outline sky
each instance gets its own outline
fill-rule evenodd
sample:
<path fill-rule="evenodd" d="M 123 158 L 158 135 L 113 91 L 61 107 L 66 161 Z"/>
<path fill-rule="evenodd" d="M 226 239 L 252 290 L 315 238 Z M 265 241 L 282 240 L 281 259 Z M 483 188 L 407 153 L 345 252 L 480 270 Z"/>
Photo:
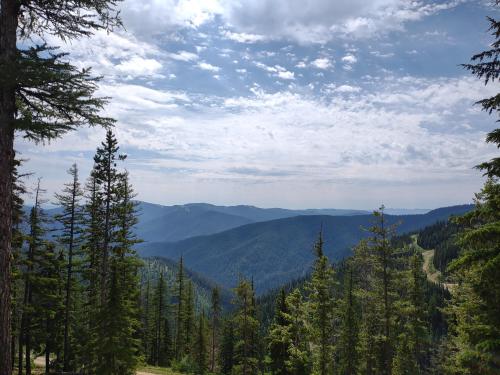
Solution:
<path fill-rule="evenodd" d="M 262 207 L 375 209 L 382 203 L 389 207 L 432 208 L 470 202 L 485 180 L 473 166 L 498 154 L 497 149 L 484 143 L 485 133 L 495 127 L 495 120 L 473 103 L 498 91 L 494 84 L 486 86 L 459 66 L 491 43 L 486 16 L 498 13 L 487 0 L 367 0 L 126 0 L 119 5 L 124 27 L 111 33 L 99 32 L 90 38 L 64 43 L 53 38 L 48 41 L 69 53 L 71 61 L 79 67 L 91 67 L 94 74 L 103 76 L 97 95 L 111 97 L 104 114 L 117 119 L 115 130 L 122 152 L 129 155 L 125 164 L 140 200 L 167 205 L 200 202 L 229 205 L 248 204 Z M 104 130 L 84 128 L 44 145 L 29 143 L 19 135 L 15 145 L 22 158 L 28 159 L 23 169 L 34 173 L 27 185 L 34 186 L 35 176 L 41 177 L 49 199 L 70 177 L 64 172 L 76 161 L 84 181 L 92 166 L 92 157 L 104 134 Z"/>

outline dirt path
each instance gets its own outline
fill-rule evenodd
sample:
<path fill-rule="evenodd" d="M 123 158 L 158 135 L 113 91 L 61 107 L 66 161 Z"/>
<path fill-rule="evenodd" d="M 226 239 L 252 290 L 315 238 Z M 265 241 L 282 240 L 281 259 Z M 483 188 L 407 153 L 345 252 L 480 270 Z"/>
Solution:
<path fill-rule="evenodd" d="M 424 272 L 426 273 L 428 280 L 434 283 L 439 283 L 439 280 L 440 272 L 434 269 L 433 264 L 432 264 L 435 251 L 436 250 L 424 250 L 422 253 L 424 259 L 423 268 Z"/>
<path fill-rule="evenodd" d="M 426 274 L 428 280 L 432 282 L 437 284 L 441 284 L 444 288 L 451 292 L 456 285 L 452 283 L 441 283 L 440 280 L 441 272 L 435 269 L 433 264 L 433 260 L 435 253 L 434 249 L 430 250 L 426 250 L 419 246 L 417 240 L 417 235 L 412 236 L 414 244 L 422 253 L 424 260 L 423 267 L 422 265 L 423 270 Z"/>

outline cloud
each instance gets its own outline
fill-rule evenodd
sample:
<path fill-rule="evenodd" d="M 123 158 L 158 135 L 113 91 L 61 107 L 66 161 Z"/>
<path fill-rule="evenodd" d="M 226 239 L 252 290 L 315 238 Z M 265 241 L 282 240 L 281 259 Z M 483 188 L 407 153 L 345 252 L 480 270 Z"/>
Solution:
<path fill-rule="evenodd" d="M 325 70 L 330 68 L 331 66 L 332 68 L 332 64 L 331 60 L 325 57 L 321 58 L 318 58 L 311 62 L 311 65 L 319 69 L 323 69 Z"/>
<path fill-rule="evenodd" d="M 201 62 L 196 65 L 196 66 L 201 69 L 213 72 L 218 72 L 220 71 L 220 67 L 212 65 L 212 64 L 204 62 Z"/>
<path fill-rule="evenodd" d="M 342 57 L 342 62 L 343 62 L 347 64 L 355 64 L 357 62 L 357 58 L 353 55 L 352 54 L 348 54 Z"/>
<path fill-rule="evenodd" d="M 169 57 L 175 60 L 188 62 L 189 61 L 194 61 L 198 59 L 200 57 L 196 54 L 191 52 L 185 51 L 180 51 L 176 53 L 171 53 L 170 52 Z"/>
<path fill-rule="evenodd" d="M 311 0 L 307 1 L 291 0 L 241 0 L 237 2 L 231 1 L 222 2 L 222 16 L 239 32 L 262 34 L 274 39 L 287 39 L 296 41 L 300 43 L 325 43 L 337 37 L 346 38 L 371 38 L 386 32 L 397 30 L 402 30 L 406 22 L 416 21 L 425 17 L 454 7 L 461 3 L 461 0 L 451 0 L 436 4 L 430 1 L 384 0 L 339 0 L 335 1 L 327 0 Z"/>
<path fill-rule="evenodd" d="M 240 43 L 254 43 L 265 40 L 266 39 L 263 35 L 246 33 L 237 33 L 226 30 L 221 31 L 221 35 L 228 39 L 239 42 Z"/>
<path fill-rule="evenodd" d="M 268 72 L 272 74 L 272 75 L 281 79 L 290 80 L 294 80 L 295 76 L 294 72 L 289 71 L 285 68 L 279 65 L 269 66 L 263 63 L 259 62 L 254 62 L 255 66 Z"/>
<path fill-rule="evenodd" d="M 147 59 L 135 56 L 130 59 L 123 61 L 115 67 L 116 69 L 122 73 L 129 74 L 136 77 L 143 76 L 152 76 L 156 74 L 162 67 L 161 63 L 154 59 Z"/>

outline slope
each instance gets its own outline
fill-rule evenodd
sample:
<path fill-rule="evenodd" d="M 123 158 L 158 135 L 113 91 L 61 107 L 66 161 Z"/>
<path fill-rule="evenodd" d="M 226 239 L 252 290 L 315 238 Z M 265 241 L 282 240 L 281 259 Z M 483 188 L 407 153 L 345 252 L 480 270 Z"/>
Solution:
<path fill-rule="evenodd" d="M 174 243 L 160 242 L 144 243 L 138 246 L 139 253 L 144 256 L 158 255 L 175 259 L 183 255 L 187 266 L 195 271 L 203 274 L 229 288 L 234 286 L 240 276 L 253 277 L 257 292 L 261 293 L 307 273 L 313 259 L 311 248 L 320 228 L 324 228 L 325 251 L 332 261 L 341 259 L 350 253 L 351 247 L 369 234 L 362 228 L 368 228 L 373 222 L 372 215 L 359 215 L 355 216 L 300 216 L 250 224 L 212 235 L 195 237 Z M 404 233 L 414 231 L 439 221 L 446 220 L 451 215 L 459 215 L 471 209 L 471 205 L 464 205 L 438 209 L 422 215 L 387 216 L 388 224 L 400 223 L 397 233 Z"/>

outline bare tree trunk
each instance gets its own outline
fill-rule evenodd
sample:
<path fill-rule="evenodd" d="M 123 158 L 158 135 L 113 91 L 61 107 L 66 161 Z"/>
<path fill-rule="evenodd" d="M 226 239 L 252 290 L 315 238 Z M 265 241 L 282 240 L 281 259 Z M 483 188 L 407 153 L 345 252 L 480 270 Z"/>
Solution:
<path fill-rule="evenodd" d="M 14 156 L 13 144 L 14 138 L 13 128 L 16 109 L 15 100 L 15 87 L 14 82 L 1 82 L 0 87 L 0 375 L 12 375 L 11 352 L 11 269 L 12 211 L 12 178 L 11 173 Z M 16 57 L 16 34 L 20 1 L 12 0 L 0 0 L 0 64 L 4 75 L 7 67 L 14 65 Z"/>
<path fill-rule="evenodd" d="M 63 356 L 64 358 L 63 371 L 67 372 L 69 369 L 69 319 L 71 303 L 72 274 L 73 262 L 73 254 L 74 236 L 75 222 L 76 200 L 78 178 L 76 174 L 73 177 L 73 188 L 72 193 L 70 227 L 68 253 L 67 276 L 65 292 L 66 292 L 65 299 L 65 308 L 64 331 L 64 337 Z"/>

